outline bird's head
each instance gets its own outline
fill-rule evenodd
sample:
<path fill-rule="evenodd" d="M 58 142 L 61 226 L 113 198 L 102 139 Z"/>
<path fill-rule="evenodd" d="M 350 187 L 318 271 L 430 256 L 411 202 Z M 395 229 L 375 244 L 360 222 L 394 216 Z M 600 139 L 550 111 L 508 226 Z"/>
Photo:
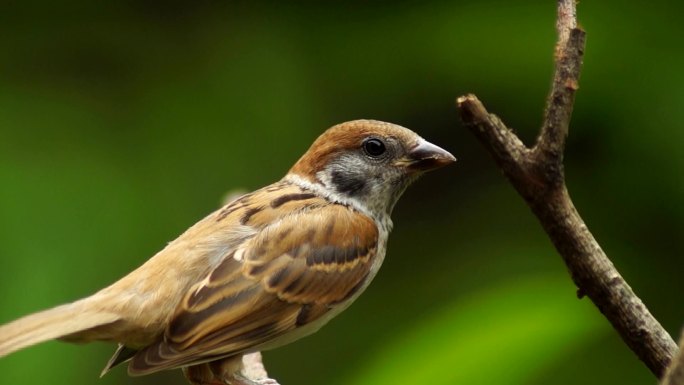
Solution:
<path fill-rule="evenodd" d="M 389 123 L 371 120 L 357 120 L 340 124 L 332 127 L 319 136 L 309 149 L 290 170 L 289 175 L 295 175 L 314 185 L 322 187 L 332 195 L 339 196 L 344 200 L 356 202 L 376 216 L 388 215 L 405 189 L 423 173 L 447 165 L 456 161 L 455 157 L 445 150 L 428 142 L 409 129 Z"/>

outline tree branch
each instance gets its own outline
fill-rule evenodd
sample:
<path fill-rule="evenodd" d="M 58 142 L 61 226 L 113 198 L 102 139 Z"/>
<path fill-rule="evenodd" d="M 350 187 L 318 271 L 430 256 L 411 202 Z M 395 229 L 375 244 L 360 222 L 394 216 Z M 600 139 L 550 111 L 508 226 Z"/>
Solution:
<path fill-rule="evenodd" d="M 547 163 L 562 167 L 562 158 L 574 101 L 574 95 L 578 87 L 578 83 L 585 42 L 585 33 L 576 27 L 576 14 L 574 2 L 568 1 L 561 1 L 558 8 L 557 31 L 559 38 L 555 50 L 556 66 L 551 91 L 547 100 L 544 123 L 535 150 L 537 156 Z M 562 169 L 558 173 L 562 175 Z"/>
<path fill-rule="evenodd" d="M 672 361 L 670 366 L 667 370 L 660 385 L 684 385 L 684 330 L 680 339 L 680 343 L 679 352 L 676 358 Z"/>
<path fill-rule="evenodd" d="M 648 367 L 656 376 L 661 377 L 677 351 L 676 344 L 621 276 L 588 229 L 574 206 L 566 188 L 563 165 L 563 156 L 584 50 L 585 32 L 577 27 L 575 0 L 559 0 L 557 26 L 559 36 L 555 56 L 555 71 L 540 134 L 534 147 L 528 149 L 511 130 L 496 116 L 488 112 L 480 101 L 473 95 L 461 96 L 457 101 L 461 119 L 491 154 L 506 177 L 525 200 L 540 222 L 563 259 L 578 289 L 578 296 L 588 296 L 618 332 L 626 344 Z"/>

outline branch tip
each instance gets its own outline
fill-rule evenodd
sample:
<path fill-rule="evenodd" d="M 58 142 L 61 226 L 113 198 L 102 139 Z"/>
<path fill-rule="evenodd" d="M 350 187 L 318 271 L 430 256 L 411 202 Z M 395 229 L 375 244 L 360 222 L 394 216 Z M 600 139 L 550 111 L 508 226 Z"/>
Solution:
<path fill-rule="evenodd" d="M 463 122 L 468 125 L 480 124 L 486 121 L 490 115 L 480 100 L 473 94 L 467 94 L 457 98 L 457 105 Z"/>

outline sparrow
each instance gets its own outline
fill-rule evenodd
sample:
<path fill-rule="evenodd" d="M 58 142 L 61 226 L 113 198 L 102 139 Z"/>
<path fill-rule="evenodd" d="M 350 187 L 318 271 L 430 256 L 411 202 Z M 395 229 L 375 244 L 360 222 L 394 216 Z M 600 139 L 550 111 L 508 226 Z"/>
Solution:
<path fill-rule="evenodd" d="M 425 140 L 409 129 L 389 123 L 371 120 L 356 120 L 333 126 L 323 133 L 280 181 L 240 197 L 199 221 L 137 269 L 92 296 L 23 317 L 0 327 L 0 357 L 46 340 L 57 339 L 70 342 L 108 341 L 118 343 L 119 347 L 104 369 L 103 374 L 118 364 L 128 362 L 128 373 L 133 376 L 145 375 L 163 370 L 181 368 L 191 384 L 267 384 L 271 379 L 249 379 L 244 374 L 241 360 L 244 355 L 281 346 L 313 333 L 346 308 L 366 289 L 382 264 L 392 223 L 390 213 L 405 189 L 423 173 L 453 163 L 455 159 L 449 152 Z"/>

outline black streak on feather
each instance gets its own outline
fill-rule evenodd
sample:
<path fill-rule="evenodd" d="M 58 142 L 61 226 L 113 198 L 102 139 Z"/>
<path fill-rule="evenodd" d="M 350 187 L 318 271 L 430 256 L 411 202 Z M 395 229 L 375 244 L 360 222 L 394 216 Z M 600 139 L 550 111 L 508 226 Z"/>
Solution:
<path fill-rule="evenodd" d="M 300 290 L 300 288 L 302 281 L 301 277 L 299 277 L 294 280 L 286 287 L 282 291 L 282 293 L 291 294 L 293 294 Z"/>
<path fill-rule="evenodd" d="M 287 270 L 288 269 L 284 268 L 277 271 L 269 277 L 268 281 L 267 282 L 268 287 L 273 288 L 274 288 L 279 285 L 282 280 L 287 276 Z"/>
<path fill-rule="evenodd" d="M 170 334 L 174 336 L 174 339 L 180 337 L 186 337 L 187 333 L 191 332 L 195 326 L 217 313 L 224 311 L 229 308 L 237 305 L 251 298 L 255 288 L 254 287 L 242 291 L 231 297 L 224 298 L 216 304 L 197 312 L 183 312 L 180 317 L 173 319 L 168 328 Z"/>
<path fill-rule="evenodd" d="M 216 219 L 217 222 L 222 220 L 229 215 L 239 209 L 246 207 L 250 198 L 252 197 L 252 193 L 248 193 L 232 201 L 219 212 Z"/>
<path fill-rule="evenodd" d="M 216 218 L 217 223 L 218 222 L 222 220 L 235 211 L 239 209 L 244 207 L 243 205 L 238 202 L 233 202 L 233 203 L 229 205 L 223 209 L 219 212 Z"/>
<path fill-rule="evenodd" d="M 247 209 L 241 218 L 240 221 L 241 224 L 244 225 L 250 220 L 252 216 L 258 213 L 264 209 L 263 205 L 258 207 L 254 207 Z"/>
<path fill-rule="evenodd" d="M 310 193 L 295 193 L 283 195 L 273 200 L 270 204 L 272 208 L 276 208 L 288 202 L 293 201 L 305 200 L 310 199 L 315 197 L 315 195 Z"/>
<path fill-rule="evenodd" d="M 334 246 L 323 246 L 312 251 L 310 255 L 308 255 L 306 260 L 307 266 L 312 266 L 318 264 L 323 264 L 327 265 L 335 263 L 353 262 L 361 255 L 366 255 L 368 249 L 366 248 L 355 247 L 341 248 Z"/>
<path fill-rule="evenodd" d="M 311 305 L 307 304 L 306 304 L 301 307 L 301 308 L 298 314 L 295 322 L 295 326 L 299 327 L 309 322 L 308 320 L 311 308 Z"/>
<path fill-rule="evenodd" d="M 247 274 L 252 277 L 254 277 L 258 276 L 262 274 L 267 270 L 268 266 L 267 264 L 263 264 L 259 265 L 254 265 L 250 266 L 248 271 Z"/>

